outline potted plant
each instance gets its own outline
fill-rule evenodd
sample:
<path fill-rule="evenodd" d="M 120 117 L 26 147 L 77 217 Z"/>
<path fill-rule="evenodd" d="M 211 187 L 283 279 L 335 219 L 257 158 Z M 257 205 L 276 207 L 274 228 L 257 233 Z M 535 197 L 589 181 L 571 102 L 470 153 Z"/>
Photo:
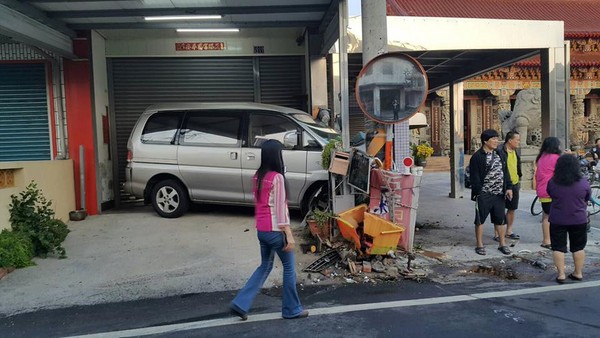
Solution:
<path fill-rule="evenodd" d="M 307 222 L 309 226 L 310 231 L 313 236 L 317 236 L 323 239 L 329 239 L 331 230 L 331 220 L 337 216 L 331 211 L 325 210 L 314 209 L 307 218 Z"/>
<path fill-rule="evenodd" d="M 416 165 L 421 166 L 425 166 L 427 158 L 431 156 L 432 155 L 434 151 L 432 147 L 425 141 L 422 141 L 418 144 L 411 144 L 412 155 L 415 160 Z"/>

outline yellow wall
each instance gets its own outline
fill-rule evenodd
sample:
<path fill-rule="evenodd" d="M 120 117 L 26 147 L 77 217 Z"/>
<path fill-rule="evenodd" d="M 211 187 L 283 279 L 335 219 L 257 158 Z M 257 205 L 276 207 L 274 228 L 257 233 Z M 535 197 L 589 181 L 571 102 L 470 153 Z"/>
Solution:
<path fill-rule="evenodd" d="M 32 180 L 37 183 L 38 187 L 47 200 L 52 201 L 52 206 L 56 213 L 55 217 L 68 222 L 68 213 L 75 209 L 75 195 L 73 165 L 72 160 L 58 160 L 54 161 L 9 162 L 0 162 L 0 170 L 11 170 L 14 178 L 14 186 L 8 187 L 0 188 L 0 230 L 6 228 L 10 228 L 9 217 L 9 205 L 11 201 L 10 195 L 18 195 Z"/>

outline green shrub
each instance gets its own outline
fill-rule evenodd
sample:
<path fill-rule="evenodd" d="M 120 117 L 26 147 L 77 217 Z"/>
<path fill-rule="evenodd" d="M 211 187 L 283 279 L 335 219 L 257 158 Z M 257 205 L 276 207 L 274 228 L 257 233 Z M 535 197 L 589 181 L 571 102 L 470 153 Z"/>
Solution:
<path fill-rule="evenodd" d="M 45 257 L 49 253 L 59 253 L 61 257 L 65 257 L 66 253 L 61 244 L 65 239 L 69 231 L 65 223 L 60 220 L 54 218 L 54 212 L 51 207 L 51 202 L 46 200 L 33 181 L 27 187 L 25 191 L 21 192 L 19 196 L 13 195 L 11 197 L 12 202 L 9 207 L 10 213 L 10 220 L 12 228 L 15 232 L 19 232 L 28 236 L 32 243 L 35 256 Z"/>
<path fill-rule="evenodd" d="M 337 137 L 337 138 L 330 140 L 329 140 L 328 144 L 325 145 L 321 155 L 322 157 L 321 161 L 322 167 L 323 169 L 328 170 L 330 165 L 331 157 L 332 152 L 336 150 L 337 149 L 341 149 L 342 145 L 342 141 L 341 137 Z"/>
<path fill-rule="evenodd" d="M 33 246 L 28 237 L 20 233 L 11 231 L 4 229 L 0 234 L 0 267 L 10 267 L 19 268 L 34 265 L 34 264 L 31 260 L 33 256 Z"/>

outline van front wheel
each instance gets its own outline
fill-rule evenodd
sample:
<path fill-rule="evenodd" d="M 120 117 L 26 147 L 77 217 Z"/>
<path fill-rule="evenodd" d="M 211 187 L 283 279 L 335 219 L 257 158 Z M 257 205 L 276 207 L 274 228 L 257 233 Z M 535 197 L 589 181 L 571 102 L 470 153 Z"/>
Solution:
<path fill-rule="evenodd" d="M 180 183 L 172 179 L 168 179 L 157 183 L 153 188 L 152 193 L 152 204 L 156 212 L 161 216 L 167 218 L 176 218 L 182 216 L 187 210 L 189 206 L 189 199 L 186 192 L 183 188 Z"/>

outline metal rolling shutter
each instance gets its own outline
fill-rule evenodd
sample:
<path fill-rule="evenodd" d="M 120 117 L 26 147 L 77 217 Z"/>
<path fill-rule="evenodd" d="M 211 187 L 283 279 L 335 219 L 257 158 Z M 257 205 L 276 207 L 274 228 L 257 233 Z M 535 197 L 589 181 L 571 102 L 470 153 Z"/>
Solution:
<path fill-rule="evenodd" d="M 158 103 L 181 102 L 204 102 L 227 101 L 250 102 L 254 101 L 254 88 L 253 67 L 252 58 L 115 58 L 110 60 L 112 71 L 112 85 L 117 141 L 117 151 L 120 183 L 125 180 L 124 171 L 126 163 L 127 141 L 137 119 L 148 106 Z"/>
<path fill-rule="evenodd" d="M 255 102 L 255 91 L 260 90 L 261 102 L 302 109 L 305 104 L 304 89 L 304 60 L 303 56 L 267 57 L 258 57 L 188 58 L 115 58 L 109 59 L 111 78 L 111 90 L 114 108 L 117 140 L 117 154 L 120 182 L 125 181 L 124 170 L 126 163 L 126 144 L 133 126 L 145 108 L 152 104 L 174 102 L 217 102 L 221 101 Z M 255 88 L 253 63 L 258 58 L 258 73 L 260 77 L 259 88 Z"/>
<path fill-rule="evenodd" d="M 31 64 L 0 64 L 0 162 L 13 161 L 47 160 L 51 159 L 50 137 L 45 64 Z"/>
<path fill-rule="evenodd" d="M 306 98 L 303 88 L 305 88 L 304 77 L 304 56 L 287 56 L 283 57 L 259 57 L 260 91 L 261 103 L 275 104 L 307 111 L 306 106 Z"/>
<path fill-rule="evenodd" d="M 348 55 L 348 68 L 349 112 L 350 137 L 351 139 L 360 131 L 365 132 L 365 123 L 366 117 L 360 109 L 355 97 L 355 88 L 356 80 L 362 68 L 362 54 L 353 53 Z"/>

